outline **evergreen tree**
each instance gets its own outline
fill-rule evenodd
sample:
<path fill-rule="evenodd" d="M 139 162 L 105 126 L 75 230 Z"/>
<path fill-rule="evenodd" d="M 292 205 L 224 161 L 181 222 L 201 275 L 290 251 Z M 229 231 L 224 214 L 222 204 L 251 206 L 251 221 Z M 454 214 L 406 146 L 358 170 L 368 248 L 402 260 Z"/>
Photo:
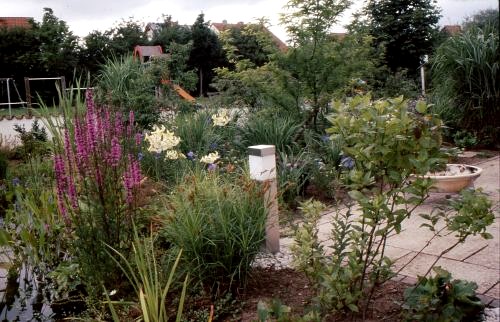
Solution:
<path fill-rule="evenodd" d="M 213 69 L 227 64 L 221 44 L 216 34 L 208 27 L 208 23 L 204 21 L 204 14 L 200 14 L 197 18 L 191 29 L 192 33 L 192 39 L 193 43 L 192 48 L 188 62 L 189 66 L 196 69 L 198 72 L 199 77 L 197 86 L 200 96 L 206 94 L 209 85 L 214 77 L 214 73 Z"/>
<path fill-rule="evenodd" d="M 374 39 L 374 46 L 384 45 L 385 49 L 385 64 L 394 72 L 401 69 L 407 69 L 410 75 L 415 75 L 420 64 L 423 56 L 432 52 L 433 43 L 438 31 L 438 22 L 440 18 L 440 9 L 437 8 L 436 0 L 370 0 L 365 9 L 365 14 L 367 15 L 370 32 Z"/>

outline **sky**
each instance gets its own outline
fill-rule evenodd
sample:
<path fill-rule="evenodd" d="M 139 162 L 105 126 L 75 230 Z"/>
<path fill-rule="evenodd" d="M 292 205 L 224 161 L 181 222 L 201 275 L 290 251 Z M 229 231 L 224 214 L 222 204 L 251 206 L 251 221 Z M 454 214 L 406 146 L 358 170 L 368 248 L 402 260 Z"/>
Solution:
<path fill-rule="evenodd" d="M 41 21 L 44 7 L 52 8 L 56 16 L 67 23 L 71 31 L 76 35 L 83 37 L 93 30 L 103 31 L 111 28 L 124 19 L 127 20 L 131 18 L 142 23 L 162 21 L 162 15 L 171 15 L 173 20 L 183 24 L 193 24 L 200 12 L 205 14 L 205 21 L 218 22 L 225 20 L 229 23 L 246 22 L 251 22 L 263 17 L 269 19 L 271 31 L 283 40 L 287 40 L 285 28 L 279 25 L 280 13 L 283 13 L 287 0 L 2 0 L 0 1 L 0 15 L 5 17 L 16 16 L 33 17 L 36 21 Z M 438 6 L 442 9 L 440 25 L 455 24 L 461 23 L 464 19 L 480 10 L 493 8 L 498 9 L 500 0 L 438 0 Z M 354 0 L 353 6 L 344 14 L 339 24 L 333 28 L 333 32 L 344 32 L 343 26 L 350 21 L 351 14 L 363 6 L 364 1 Z"/>

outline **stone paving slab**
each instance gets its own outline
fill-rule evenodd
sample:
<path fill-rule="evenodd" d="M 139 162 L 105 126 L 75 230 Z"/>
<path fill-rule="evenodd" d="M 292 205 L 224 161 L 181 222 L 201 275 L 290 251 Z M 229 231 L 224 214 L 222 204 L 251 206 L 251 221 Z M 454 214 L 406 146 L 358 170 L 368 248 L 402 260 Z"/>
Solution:
<path fill-rule="evenodd" d="M 463 279 L 476 282 L 478 286 L 478 293 L 497 302 L 500 297 L 500 164 L 500 155 L 496 156 L 475 164 L 483 169 L 482 175 L 475 181 L 475 188 L 481 187 L 492 202 L 496 219 L 494 224 L 487 229 L 493 235 L 493 239 L 486 240 L 479 236 L 471 236 L 465 242 L 446 254 L 437 262 L 436 266 L 441 266 L 452 273 L 454 279 Z M 423 246 L 432 238 L 433 234 L 429 229 L 419 227 L 426 221 L 417 214 L 422 213 L 430 213 L 436 205 L 444 205 L 452 195 L 443 193 L 432 193 L 429 199 L 415 211 L 415 215 L 404 222 L 402 226 L 402 232 L 388 237 L 386 255 L 395 262 L 395 269 L 399 268 L 411 258 L 418 255 L 408 266 L 402 269 L 400 273 L 404 281 L 416 282 L 416 276 L 423 275 L 441 252 L 456 242 L 456 238 L 452 235 L 443 236 L 436 238 L 419 254 Z M 324 212 L 318 224 L 320 240 L 327 246 L 331 245 L 330 235 L 332 218 L 336 215 L 336 211 Z M 281 239 L 281 244 L 285 250 L 294 242 L 292 238 Z M 345 213 L 346 207 L 340 210 Z"/>
<path fill-rule="evenodd" d="M 473 281 L 477 283 L 478 287 L 477 291 L 480 293 L 485 293 L 499 281 L 499 277 L 498 270 L 486 268 L 481 266 L 446 258 L 441 258 L 436 264 L 435 266 L 440 266 L 452 273 L 453 279 L 464 279 L 468 281 Z M 413 277 L 424 275 L 434 261 L 437 257 L 432 255 L 424 254 L 420 254 L 400 272 L 400 274 Z M 416 253 L 412 253 L 395 262 L 394 267 L 395 272 L 400 269 L 403 264 L 407 263 Z"/>

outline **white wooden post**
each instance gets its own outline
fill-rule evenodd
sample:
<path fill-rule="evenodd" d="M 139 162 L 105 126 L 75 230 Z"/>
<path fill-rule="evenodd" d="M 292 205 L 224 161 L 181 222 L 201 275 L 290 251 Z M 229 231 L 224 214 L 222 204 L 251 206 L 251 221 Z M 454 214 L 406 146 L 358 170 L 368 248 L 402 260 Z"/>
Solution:
<path fill-rule="evenodd" d="M 250 174 L 251 178 L 266 185 L 266 189 L 264 197 L 265 203 L 268 210 L 268 214 L 266 222 L 266 250 L 272 253 L 277 253 L 280 249 L 279 241 L 280 237 L 279 230 L 279 215 L 277 195 L 277 183 L 276 168 L 275 145 L 257 145 L 248 147 Z"/>

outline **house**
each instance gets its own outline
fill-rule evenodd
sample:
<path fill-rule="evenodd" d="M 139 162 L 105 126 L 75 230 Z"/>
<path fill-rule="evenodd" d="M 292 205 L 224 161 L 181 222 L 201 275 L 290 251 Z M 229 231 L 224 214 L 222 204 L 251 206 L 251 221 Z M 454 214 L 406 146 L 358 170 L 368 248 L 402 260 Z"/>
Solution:
<path fill-rule="evenodd" d="M 441 32 L 451 36 L 458 34 L 462 32 L 462 29 L 460 25 L 445 25 L 441 30 Z"/>
<path fill-rule="evenodd" d="M 30 17 L 0 17 L 0 28 L 4 27 L 7 28 L 16 28 L 14 27 L 23 28 L 31 28 L 32 26 L 31 21 L 34 19 Z"/>
<path fill-rule="evenodd" d="M 241 29 L 245 27 L 246 25 L 245 23 L 241 22 L 234 24 L 226 23 L 228 22 L 224 19 L 222 23 L 217 23 L 215 22 L 210 24 L 210 29 L 216 33 L 217 35 L 226 30 L 231 29 Z M 265 27 L 264 26 L 264 31 L 270 35 L 273 41 L 279 49 L 283 52 L 287 50 L 288 46 L 281 40 L 269 30 Z"/>
<path fill-rule="evenodd" d="M 147 24 L 145 28 L 145 32 L 148 40 L 151 41 L 152 41 L 155 36 L 159 34 L 162 29 L 166 26 L 165 23 L 163 23 L 151 22 Z"/>

